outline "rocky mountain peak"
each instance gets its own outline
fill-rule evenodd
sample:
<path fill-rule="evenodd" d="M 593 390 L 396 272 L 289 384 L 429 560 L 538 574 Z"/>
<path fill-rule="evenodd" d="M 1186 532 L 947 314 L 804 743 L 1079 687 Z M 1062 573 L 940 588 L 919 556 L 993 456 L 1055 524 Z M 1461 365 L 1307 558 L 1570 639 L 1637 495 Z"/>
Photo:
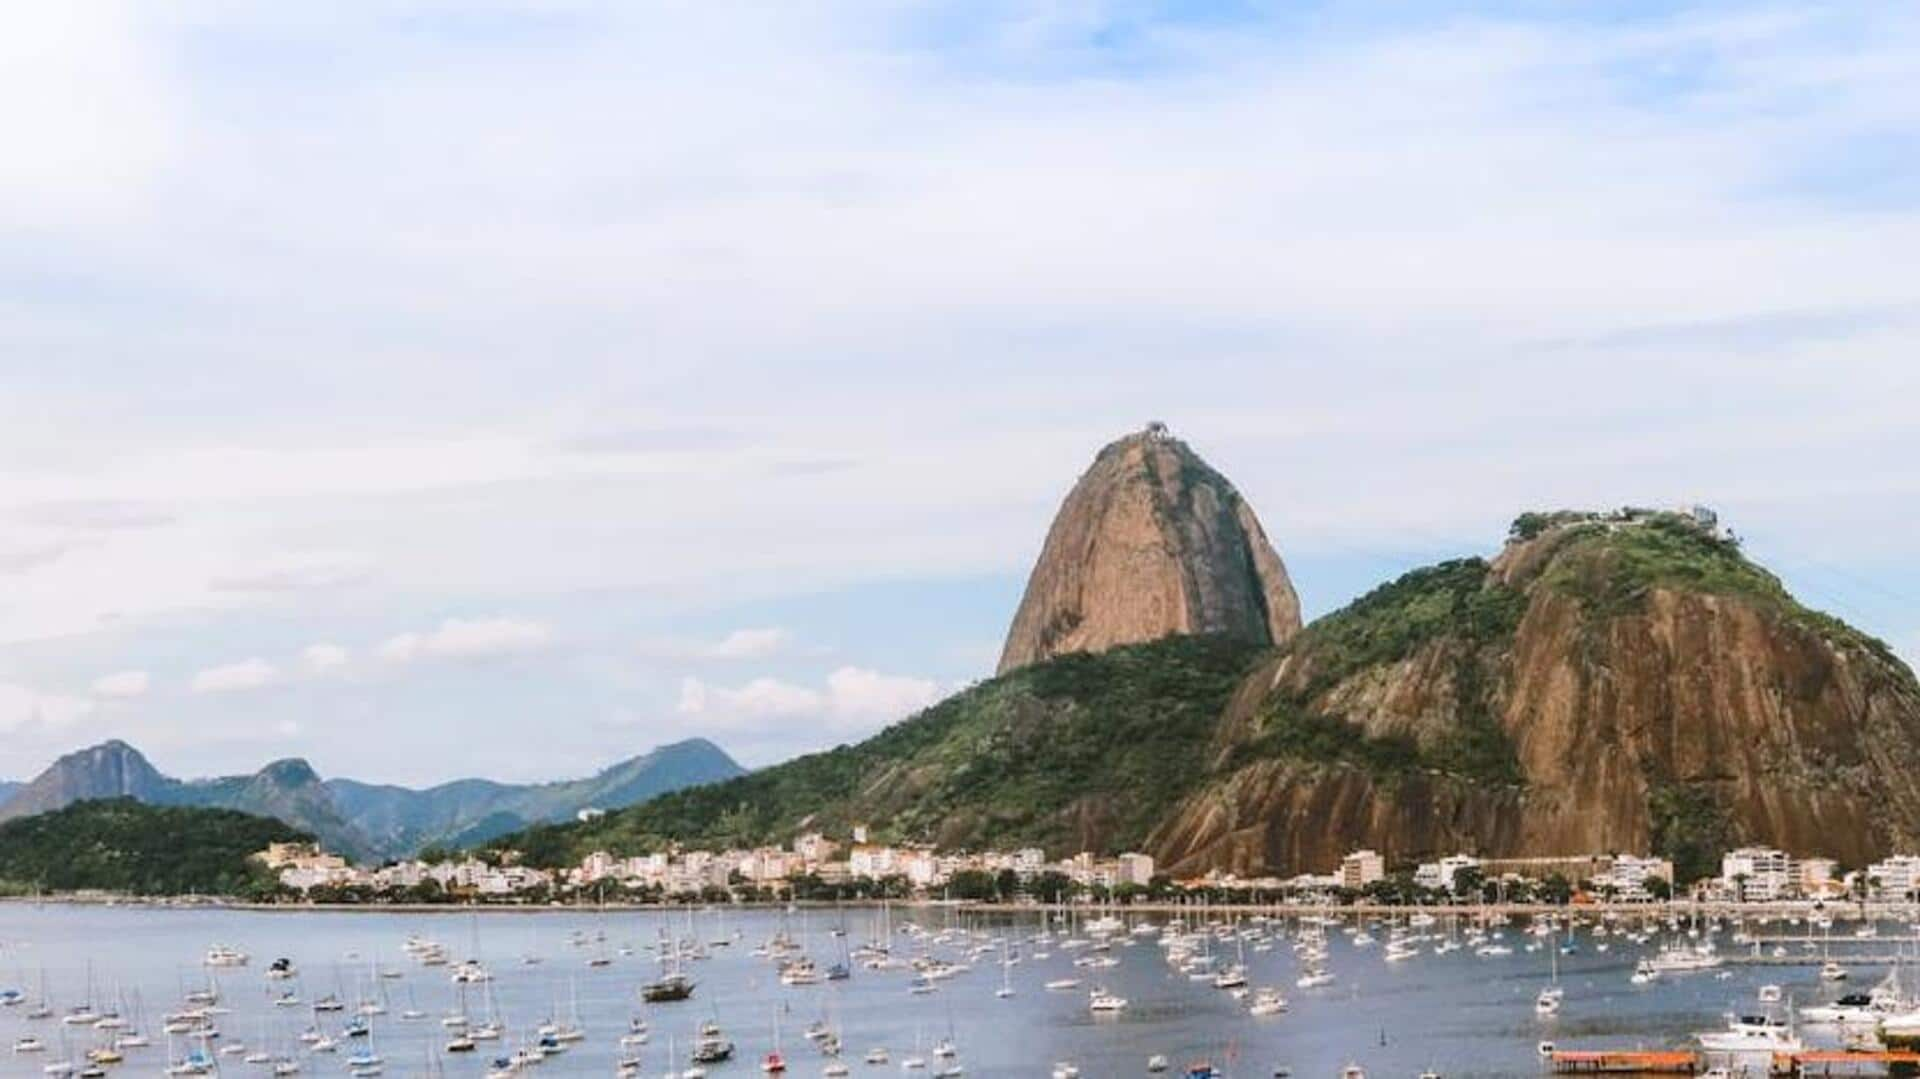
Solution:
<path fill-rule="evenodd" d="M 1301 629 L 1299 603 L 1284 566 L 1253 511 L 1230 482 L 1161 424 L 1155 423 L 1105 446 L 1068 494 L 1050 528 L 1004 646 L 998 673 L 1071 652 L 1094 652 L 1174 635 L 1223 634 L 1263 643 L 1283 643 Z"/>

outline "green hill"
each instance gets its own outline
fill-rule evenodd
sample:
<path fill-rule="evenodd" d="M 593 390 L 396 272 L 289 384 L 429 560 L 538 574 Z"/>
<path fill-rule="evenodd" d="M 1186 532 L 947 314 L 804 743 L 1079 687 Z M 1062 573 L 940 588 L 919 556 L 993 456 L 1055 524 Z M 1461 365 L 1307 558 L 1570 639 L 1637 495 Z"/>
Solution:
<path fill-rule="evenodd" d="M 493 845 L 521 850 L 536 864 L 566 864 L 595 849 L 624 854 L 651 852 L 674 842 L 713 848 L 785 841 L 811 828 L 844 838 L 855 824 L 866 824 L 875 840 L 934 842 L 945 848 L 1040 846 L 1055 856 L 1080 850 L 1113 851 L 1139 847 L 1165 812 L 1205 775 L 1215 726 L 1232 689 L 1265 648 L 1225 637 L 1175 637 L 1098 654 L 1075 654 L 1040 663 L 976 685 L 861 743 L 803 757 L 727 782 L 677 792 L 594 821 L 535 828 L 504 837 Z"/>
<path fill-rule="evenodd" d="M 249 857 L 273 842 L 310 841 L 312 837 L 279 821 L 230 810 L 146 805 L 129 798 L 80 802 L 55 811 L 0 823 L 0 890 L 58 892 L 96 890 L 159 896 L 189 894 L 240 896 L 271 888 L 271 877 Z"/>

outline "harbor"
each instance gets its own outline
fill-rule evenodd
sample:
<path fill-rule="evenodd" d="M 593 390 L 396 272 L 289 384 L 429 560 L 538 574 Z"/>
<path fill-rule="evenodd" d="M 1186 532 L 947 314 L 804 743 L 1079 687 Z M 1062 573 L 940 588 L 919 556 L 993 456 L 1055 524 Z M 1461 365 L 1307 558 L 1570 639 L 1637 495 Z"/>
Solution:
<path fill-rule="evenodd" d="M 789 1075 L 884 1075 L 901 1071 L 978 1076 L 1199 1074 L 1218 1077 L 1587 1074 L 1905 1075 L 1914 1069 L 1920 1002 L 1897 960 L 1907 923 L 1834 926 L 1831 947 L 1841 971 L 1743 962 L 1755 945 L 1807 947 L 1786 915 L 1744 923 L 1697 914 L 1403 912 L 1395 916 L 1277 915 L 1193 908 L 1174 915 L 1100 907 L 995 913 L 933 904 L 738 909 L 359 912 L 1 904 L 0 918 L 0 1075 L 240 1074 L 515 1076 L 520 1074 L 640 1076 L 747 1075 L 777 1064 Z"/>

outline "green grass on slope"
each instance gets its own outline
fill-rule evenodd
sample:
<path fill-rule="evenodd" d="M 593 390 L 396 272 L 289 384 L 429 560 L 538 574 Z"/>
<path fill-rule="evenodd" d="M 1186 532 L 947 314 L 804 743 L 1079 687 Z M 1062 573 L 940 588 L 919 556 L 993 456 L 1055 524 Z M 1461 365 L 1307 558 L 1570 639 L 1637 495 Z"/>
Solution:
<path fill-rule="evenodd" d="M 1178 637 L 1094 655 L 1065 656 L 977 685 L 860 743 L 802 757 L 728 782 L 677 792 L 593 822 L 536 828 L 504 838 L 495 846 L 520 849 L 535 864 L 561 864 L 598 848 L 626 854 L 658 850 L 672 842 L 715 847 L 786 841 L 804 827 L 818 827 L 843 838 L 852 824 L 866 824 L 876 839 L 981 847 L 1045 846 L 1052 855 L 1067 852 L 1083 836 L 1075 820 L 1083 812 L 1103 822 L 1093 830 L 1109 850 L 1137 846 L 1172 807 L 1207 775 L 1207 750 L 1226 700 L 1262 648 L 1218 637 Z"/>
<path fill-rule="evenodd" d="M 1741 597 L 1842 649 L 1864 653 L 1885 666 L 1889 676 L 1920 692 L 1912 673 L 1887 644 L 1833 616 L 1801 605 L 1774 574 L 1747 559 L 1735 540 L 1707 533 L 1677 514 L 1656 514 L 1644 524 L 1610 530 L 1599 524 L 1575 524 L 1540 579 L 1542 584 L 1578 598 L 1589 613 L 1603 618 L 1637 614 L 1652 591 L 1662 589 Z"/>
<path fill-rule="evenodd" d="M 78 802 L 63 809 L 0 824 L 0 880 L 9 891 L 51 891 L 100 890 L 151 895 L 240 895 L 271 887 L 263 869 L 247 859 L 273 842 L 308 841 L 309 836 L 279 821 L 229 810 L 145 805 L 129 799 Z"/>
<path fill-rule="evenodd" d="M 1380 778 L 1418 771 L 1438 771 L 1486 782 L 1513 783 L 1521 780 L 1513 748 L 1493 712 L 1488 664 L 1509 646 L 1527 603 L 1523 592 L 1489 582 L 1487 562 L 1465 558 L 1413 571 L 1310 625 L 1291 646 L 1306 665 L 1307 681 L 1301 692 L 1276 691 L 1261 708 L 1259 735 L 1237 750 L 1237 763 L 1270 758 L 1355 765 Z M 1369 736 L 1343 716 L 1321 712 L 1323 694 L 1359 674 L 1397 663 L 1437 640 L 1453 643 L 1453 684 L 1457 706 L 1446 731 L 1422 744 L 1408 735 Z"/>

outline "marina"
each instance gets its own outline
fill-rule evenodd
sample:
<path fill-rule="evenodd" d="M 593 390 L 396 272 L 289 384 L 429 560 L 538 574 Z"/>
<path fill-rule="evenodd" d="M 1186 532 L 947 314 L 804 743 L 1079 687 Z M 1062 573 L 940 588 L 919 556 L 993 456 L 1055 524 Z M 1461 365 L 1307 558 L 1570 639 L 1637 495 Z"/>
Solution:
<path fill-rule="evenodd" d="M 1920 1006 L 1900 968 L 1898 933 L 1814 939 L 1851 978 L 1740 961 L 1759 938 L 1734 920 L 1641 916 L 1507 917 L 1472 911 L 1346 918 L 1195 909 L 1172 915 L 1100 911 L 983 912 L 941 905 L 790 909 L 280 912 L 10 903 L 0 910 L 0 1075 L 605 1075 L 629 1077 L 724 1075 L 1199 1075 L 1888 1074 L 1914 1066 L 1917 1046 L 1888 1044 L 1920 1019 Z"/>

